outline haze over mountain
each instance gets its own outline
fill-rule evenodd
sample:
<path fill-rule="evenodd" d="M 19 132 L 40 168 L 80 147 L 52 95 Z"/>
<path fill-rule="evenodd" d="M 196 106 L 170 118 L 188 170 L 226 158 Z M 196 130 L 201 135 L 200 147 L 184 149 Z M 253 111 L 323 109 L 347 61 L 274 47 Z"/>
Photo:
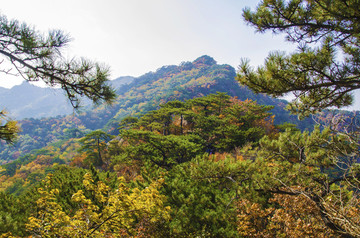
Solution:
<path fill-rule="evenodd" d="M 67 102 L 65 97 L 61 89 L 43 88 L 35 86 L 25 81 L 20 85 L 15 86 L 10 89 L 0 88 L 1 93 L 0 95 L 1 107 L 8 111 L 11 117 L 18 120 L 20 119 L 33 117 L 34 118 L 48 117 L 68 114 L 72 112 L 71 106 Z"/>
<path fill-rule="evenodd" d="M 46 88 L 33 85 L 25 81 L 22 84 L 15 86 L 10 89 L 0 87 L 0 108 L 6 110 L 12 119 L 20 120 L 26 118 L 37 118 L 52 117 L 62 115 L 68 115 L 74 112 L 71 105 L 64 94 L 63 90 L 56 88 Z M 130 83 L 133 79 L 133 77 L 120 77 L 109 82 L 116 90 L 124 84 Z M 83 100 L 82 103 L 84 107 L 89 107 L 91 103 L 87 100 Z"/>

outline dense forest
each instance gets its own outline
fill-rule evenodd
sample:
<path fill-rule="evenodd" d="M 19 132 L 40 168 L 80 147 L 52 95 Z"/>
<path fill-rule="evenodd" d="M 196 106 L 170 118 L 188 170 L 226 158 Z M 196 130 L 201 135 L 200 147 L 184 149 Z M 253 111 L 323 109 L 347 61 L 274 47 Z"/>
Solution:
<path fill-rule="evenodd" d="M 312 129 L 315 124 L 311 117 L 301 121 L 294 115 L 290 115 L 285 109 L 287 102 L 283 100 L 276 99 L 262 94 L 255 94 L 245 87 L 239 85 L 235 79 L 236 75 L 235 69 L 228 65 L 218 65 L 214 59 L 208 56 L 202 56 L 192 62 L 184 62 L 180 65 L 165 66 L 155 71 L 131 80 L 127 78 L 121 78 L 110 83 L 116 88 L 117 98 L 111 106 L 101 105 L 94 108 L 86 107 L 82 108 L 78 113 L 62 116 L 39 118 L 26 118 L 19 121 L 22 130 L 17 139 L 17 143 L 13 146 L 9 146 L 4 142 L 0 144 L 0 163 L 7 163 L 35 149 L 39 149 L 51 143 L 70 137 L 74 129 L 78 129 L 83 133 L 87 133 L 93 130 L 101 129 L 113 135 L 116 135 L 119 122 L 126 116 L 139 116 L 149 111 L 158 109 L 160 105 L 173 100 L 185 100 L 208 95 L 212 93 L 223 92 L 243 100 L 250 99 L 264 105 L 271 105 L 275 107 L 271 111 L 275 116 L 275 124 L 281 124 L 285 122 L 296 124 L 301 130 Z"/>
<path fill-rule="evenodd" d="M 350 91 L 358 88 L 359 68 L 359 33 L 354 18 L 358 17 L 357 1 L 325 1 L 263 1 L 254 12 L 245 8 L 243 15 L 246 21 L 262 32 L 270 29 L 288 34 L 288 40 L 300 45 L 299 52 L 289 55 L 274 53 L 267 58 L 264 66 L 253 69 L 245 59 L 237 72 L 230 65 L 220 65 L 210 56 L 204 55 L 193 61 L 163 67 L 139 77 L 126 79 L 126 83 L 113 82 L 112 88 L 106 78 L 106 70 L 95 65 L 54 62 L 53 47 L 62 47 L 67 40 L 59 33 L 47 38 L 29 37 L 31 30 L 0 19 L 1 27 L 10 39 L 14 39 L 18 43 L 3 48 L 1 52 L 20 46 L 8 54 L 21 54 L 11 62 L 28 67 L 32 59 L 39 59 L 25 73 L 27 82 L 38 76 L 51 86 L 61 85 L 74 108 L 79 108 L 81 99 L 85 97 L 96 103 L 94 107 L 81 109 L 70 115 L 40 118 L 26 118 L 16 122 L 6 118 L 6 112 L 0 111 L 0 161 L 0 237 L 360 237 L 360 201 L 359 112 L 342 111 L 334 108 L 351 104 Z M 274 98 L 293 91 L 297 99 L 291 102 Z M 343 53 L 345 61 L 340 63 L 335 60 L 335 51 Z M 317 43 L 316 47 L 301 47 L 305 41 Z"/>

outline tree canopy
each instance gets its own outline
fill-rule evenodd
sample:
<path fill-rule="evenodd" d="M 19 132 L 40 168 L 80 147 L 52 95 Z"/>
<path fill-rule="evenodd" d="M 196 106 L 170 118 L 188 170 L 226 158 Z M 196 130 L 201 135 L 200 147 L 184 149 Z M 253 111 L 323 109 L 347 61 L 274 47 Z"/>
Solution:
<path fill-rule="evenodd" d="M 120 156 L 118 160 L 129 160 L 129 159 L 150 161 L 159 166 L 169 169 L 176 164 L 183 163 L 190 160 L 198 155 L 205 153 L 210 153 L 230 151 L 249 143 L 256 143 L 263 135 L 274 133 L 276 130 L 273 124 L 273 118 L 268 111 L 273 107 L 269 106 L 261 106 L 252 100 L 241 101 L 236 98 L 232 98 L 224 93 L 217 93 L 202 97 L 188 100 L 184 102 L 176 101 L 171 101 L 162 105 L 159 110 L 151 111 L 144 115 L 138 120 L 128 117 L 121 123 L 120 140 L 116 146 L 123 149 L 125 153 Z"/>
<path fill-rule="evenodd" d="M 242 61 L 237 78 L 241 83 L 246 85 L 256 92 L 268 93 L 273 96 L 281 96 L 292 91 L 297 98 L 290 105 L 291 111 L 305 115 L 332 106 L 339 107 L 351 105 L 352 101 L 351 91 L 360 88 L 359 79 L 360 74 L 359 69 L 360 57 L 359 2 L 354 0 L 341 1 L 325 0 L 308 1 L 304 0 L 293 0 L 289 1 L 279 0 L 265 0 L 260 3 L 254 12 L 247 8 L 243 12 L 244 19 L 260 33 L 271 31 L 276 34 L 286 33 L 286 40 L 296 44 L 298 48 L 297 52 L 288 55 L 282 52 L 273 52 L 266 58 L 264 66 L 260 66 L 255 70 L 251 68 L 247 60 Z"/>

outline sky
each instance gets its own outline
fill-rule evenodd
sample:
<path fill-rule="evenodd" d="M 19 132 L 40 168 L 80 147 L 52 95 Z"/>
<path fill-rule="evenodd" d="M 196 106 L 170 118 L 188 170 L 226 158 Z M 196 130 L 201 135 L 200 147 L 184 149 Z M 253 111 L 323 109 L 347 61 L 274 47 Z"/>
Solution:
<path fill-rule="evenodd" d="M 10 19 L 16 19 L 21 22 L 25 22 L 39 31 L 45 33 L 53 29 L 59 29 L 70 35 L 72 39 L 64 52 L 67 58 L 82 57 L 108 65 L 111 69 L 111 80 L 123 76 L 132 76 L 137 77 L 166 65 L 177 65 L 185 61 L 192 61 L 203 55 L 208 55 L 212 57 L 220 64 L 229 64 L 237 69 L 242 58 L 250 59 L 250 64 L 255 67 L 263 64 L 264 60 L 270 52 L 279 50 L 289 52 L 295 51 L 295 46 L 284 40 L 284 35 L 262 34 L 256 33 L 254 28 L 246 24 L 242 17 L 242 10 L 246 7 L 255 8 L 259 1 L 253 0 L 102 0 L 64 0 L 60 1 L 38 0 L 13 0 L 1 2 L 0 13 Z M 23 78 L 0 74 L 0 87 L 10 88 L 22 82 Z M 356 108 L 360 108 L 360 92 L 356 98 Z"/>
<path fill-rule="evenodd" d="M 106 64 L 111 67 L 111 80 L 121 76 L 139 76 L 159 68 L 165 65 L 177 65 L 184 61 L 192 61 L 203 55 L 208 55 L 212 57 L 220 64 L 229 64 L 236 68 L 239 64 L 241 58 L 248 58 L 254 66 L 262 64 L 269 51 L 288 49 L 291 45 L 283 40 L 283 36 L 275 36 L 271 34 L 259 34 L 242 20 L 242 9 L 247 6 L 254 8 L 259 1 L 241 0 L 107 0 L 102 1 L 88 0 L 65 0 L 54 2 L 47 0 L 14 0 L 1 2 L 0 13 L 10 19 L 15 19 L 33 26 L 40 32 L 46 32 L 52 29 L 59 29 L 70 35 L 72 40 L 64 53 L 68 57 L 83 57 Z M 0 86 L 9 88 L 15 84 L 20 84 L 22 79 L 0 74 Z"/>

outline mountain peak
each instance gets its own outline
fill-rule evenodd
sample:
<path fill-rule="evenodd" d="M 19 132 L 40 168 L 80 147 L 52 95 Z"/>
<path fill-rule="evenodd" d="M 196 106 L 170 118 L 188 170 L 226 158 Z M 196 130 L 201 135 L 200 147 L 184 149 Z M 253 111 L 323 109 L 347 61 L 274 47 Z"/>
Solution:
<path fill-rule="evenodd" d="M 207 55 L 204 55 L 198 58 L 194 61 L 193 62 L 194 65 L 199 66 L 211 66 L 216 64 L 217 62 L 211 57 Z"/>
<path fill-rule="evenodd" d="M 35 87 L 37 86 L 33 85 L 29 82 L 25 80 L 23 81 L 21 82 L 23 83 L 16 85 L 15 85 L 11 88 L 24 88 Z"/>

